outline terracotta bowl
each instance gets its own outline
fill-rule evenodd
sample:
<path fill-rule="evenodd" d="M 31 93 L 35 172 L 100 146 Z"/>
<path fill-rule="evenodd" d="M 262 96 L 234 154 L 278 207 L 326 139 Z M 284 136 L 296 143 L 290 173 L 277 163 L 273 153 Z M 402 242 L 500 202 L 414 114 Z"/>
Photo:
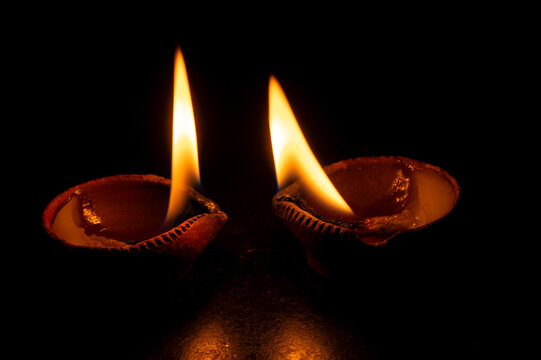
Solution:
<path fill-rule="evenodd" d="M 348 262 L 354 262 L 358 253 L 371 247 L 380 246 L 398 234 L 421 229 L 446 216 L 456 204 L 459 192 L 459 187 L 455 179 L 445 171 L 435 166 L 404 157 L 363 157 L 355 159 L 343 160 L 323 168 L 344 199 L 354 211 L 354 215 L 346 217 L 334 216 L 325 206 L 304 191 L 302 182 L 297 182 L 281 190 L 273 197 L 272 204 L 275 213 L 301 242 L 306 250 L 308 263 L 317 272 L 326 278 L 337 274 L 347 267 Z"/>
<path fill-rule="evenodd" d="M 206 198 L 190 187 L 185 187 L 189 203 L 173 228 L 163 229 L 162 225 L 166 215 L 171 180 L 154 175 L 119 175 L 94 180 L 72 187 L 52 200 L 43 212 L 43 225 L 48 234 L 71 251 L 81 254 L 111 258 L 113 263 L 122 258 L 138 259 L 127 263 L 137 263 L 141 272 L 147 274 L 154 273 L 155 268 L 163 268 L 167 263 L 167 277 L 182 278 L 191 267 L 193 262 L 214 238 L 227 221 L 227 215 L 221 211 L 216 203 Z M 160 276 L 158 270 L 153 276 Z"/>

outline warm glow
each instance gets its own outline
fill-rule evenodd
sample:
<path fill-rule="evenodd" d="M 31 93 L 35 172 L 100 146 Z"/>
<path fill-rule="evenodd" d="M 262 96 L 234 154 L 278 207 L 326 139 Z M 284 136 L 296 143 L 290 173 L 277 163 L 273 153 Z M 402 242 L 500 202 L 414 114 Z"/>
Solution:
<path fill-rule="evenodd" d="M 185 185 L 192 185 L 200 183 L 195 124 L 191 98 L 186 68 L 182 54 L 178 47 L 175 56 L 174 85 L 173 121 L 172 154 L 172 182 L 168 210 L 166 220 L 166 224 L 171 225 L 184 208 L 186 199 L 185 194 Z"/>
<path fill-rule="evenodd" d="M 271 76 L 269 84 L 269 124 L 278 185 L 281 189 L 291 180 L 301 180 L 305 190 L 313 198 L 322 203 L 334 213 L 343 216 L 352 215 L 353 211 L 338 192 L 321 167 L 311 150 L 298 124 L 286 97 L 280 85 L 274 76 Z"/>

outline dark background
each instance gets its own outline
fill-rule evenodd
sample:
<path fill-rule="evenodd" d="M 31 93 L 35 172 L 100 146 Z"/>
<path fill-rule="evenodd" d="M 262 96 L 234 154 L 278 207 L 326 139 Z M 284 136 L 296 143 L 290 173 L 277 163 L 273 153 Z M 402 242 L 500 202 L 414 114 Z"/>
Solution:
<path fill-rule="evenodd" d="M 497 209 L 486 202 L 493 199 L 494 182 L 485 175 L 494 171 L 492 158 L 507 145 L 499 135 L 503 130 L 497 121 L 507 111 L 499 96 L 503 74 L 495 78 L 499 67 L 494 28 L 465 16 L 422 21 L 374 21 L 369 27 L 360 20 L 331 23 L 318 20 L 292 28 L 290 18 L 230 24 L 226 19 L 211 29 L 207 23 L 152 32 L 97 32 L 98 22 L 87 27 L 52 23 L 35 30 L 17 58 L 18 93 L 23 102 L 16 104 L 21 127 L 30 133 L 21 143 L 33 150 L 19 156 L 32 210 L 28 216 L 30 234 L 18 266 L 24 271 L 24 325 L 19 334 L 32 344 L 19 349 L 75 358 L 184 359 L 375 359 L 405 357 L 478 358 L 490 349 L 497 322 L 489 308 L 495 301 L 494 294 L 502 290 L 505 265 L 495 259 L 501 243 L 493 225 Z M 178 43 L 184 52 L 195 111 L 203 194 L 218 203 L 229 216 L 228 223 L 181 283 L 150 293 L 121 287 L 102 286 L 92 279 L 92 260 L 73 257 L 50 239 L 40 227 L 42 211 L 51 199 L 69 187 L 95 178 L 126 173 L 169 175 L 173 54 Z M 276 189 L 267 118 L 267 90 L 269 74 L 274 74 L 282 85 L 313 152 L 323 165 L 349 158 L 368 155 L 401 155 L 439 166 L 456 178 L 462 189 L 457 207 L 444 219 L 424 230 L 401 236 L 364 259 L 366 272 L 330 281 L 319 278 L 306 264 L 303 248 L 272 213 L 270 203 Z"/>

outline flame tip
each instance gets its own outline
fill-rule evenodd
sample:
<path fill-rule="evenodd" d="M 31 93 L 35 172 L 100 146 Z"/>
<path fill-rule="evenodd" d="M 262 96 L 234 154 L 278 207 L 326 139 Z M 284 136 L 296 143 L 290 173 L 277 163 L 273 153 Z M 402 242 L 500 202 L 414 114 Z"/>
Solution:
<path fill-rule="evenodd" d="M 283 92 L 281 85 L 276 76 L 275 76 L 271 74 L 270 78 L 269 79 L 269 89 L 274 88 L 281 90 Z"/>

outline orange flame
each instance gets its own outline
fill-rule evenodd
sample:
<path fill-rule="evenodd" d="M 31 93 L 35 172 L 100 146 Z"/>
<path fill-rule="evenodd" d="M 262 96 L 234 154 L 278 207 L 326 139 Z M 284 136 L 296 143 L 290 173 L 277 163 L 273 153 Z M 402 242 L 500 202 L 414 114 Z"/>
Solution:
<path fill-rule="evenodd" d="M 329 211 L 339 216 L 352 216 L 353 212 L 324 172 L 311 150 L 298 124 L 287 99 L 280 85 L 275 77 L 271 76 L 269 84 L 269 123 L 278 187 L 283 188 L 293 177 L 303 181 L 304 191 L 317 201 L 323 203 Z"/>
<path fill-rule="evenodd" d="M 200 180 L 197 147 L 197 141 L 194 116 L 188 80 L 187 73 L 184 61 L 180 48 L 176 48 L 175 57 L 174 86 L 173 122 L 172 141 L 172 182 L 168 209 L 165 223 L 171 225 L 183 210 L 186 202 L 186 195 L 185 186 L 199 184 Z"/>

